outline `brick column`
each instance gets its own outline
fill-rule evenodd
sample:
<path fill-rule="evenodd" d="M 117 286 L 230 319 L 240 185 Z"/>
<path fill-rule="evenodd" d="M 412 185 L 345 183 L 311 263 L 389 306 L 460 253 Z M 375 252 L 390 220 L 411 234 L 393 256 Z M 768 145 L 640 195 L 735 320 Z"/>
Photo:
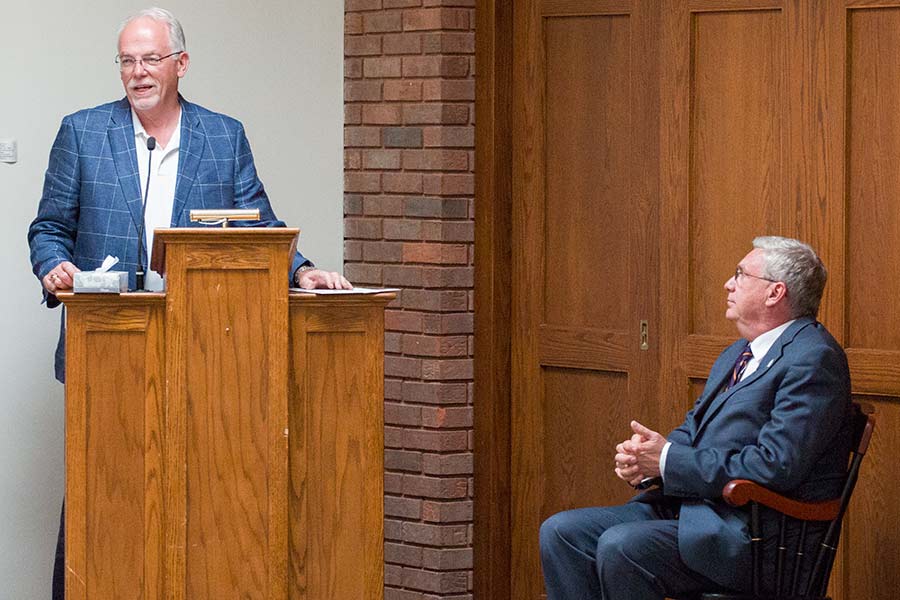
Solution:
<path fill-rule="evenodd" d="M 400 287 L 403 291 L 386 312 L 385 405 L 385 598 L 389 600 L 459 600 L 472 598 L 472 422 L 474 126 L 474 0 L 345 0 L 345 273 L 358 285 Z"/>

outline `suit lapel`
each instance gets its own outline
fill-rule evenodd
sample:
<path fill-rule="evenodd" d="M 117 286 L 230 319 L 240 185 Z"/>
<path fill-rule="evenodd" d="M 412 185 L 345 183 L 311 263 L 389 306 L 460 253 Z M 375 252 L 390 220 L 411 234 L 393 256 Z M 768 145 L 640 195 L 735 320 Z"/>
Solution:
<path fill-rule="evenodd" d="M 813 321 L 808 318 L 800 318 L 789 326 L 775 342 L 761 360 L 758 368 L 753 373 L 737 383 L 730 389 L 722 393 L 713 396 L 708 407 L 703 413 L 697 430 L 697 434 L 694 441 L 698 439 L 709 422 L 722 408 L 730 397 L 736 392 L 754 384 L 767 373 L 769 368 L 775 364 L 782 358 L 785 347 L 791 343 L 798 332 Z M 732 358 L 732 363 L 736 360 L 740 350 L 740 346 Z M 724 385 L 724 379 L 718 388 Z"/>
<path fill-rule="evenodd" d="M 180 143 L 178 173 L 172 215 L 171 226 L 177 226 L 195 180 L 206 142 L 206 137 L 201 125 L 199 114 L 195 106 L 181 98 L 182 108 L 181 137 Z"/>
<path fill-rule="evenodd" d="M 120 186 L 126 203 L 132 217 L 136 231 L 140 228 L 142 198 L 140 188 L 140 182 L 134 142 L 134 131 L 129 102 L 124 98 L 113 107 L 107 129 L 107 135 Z"/>
<path fill-rule="evenodd" d="M 708 384 L 705 389 L 706 397 L 695 412 L 695 422 L 696 430 L 699 434 L 700 429 L 706 422 L 711 411 L 719 406 L 718 400 L 723 396 L 722 390 L 731 376 L 734 363 L 740 354 L 745 343 L 735 344 L 732 348 L 728 349 L 719 362 L 720 367 L 711 371 L 708 380 Z"/>

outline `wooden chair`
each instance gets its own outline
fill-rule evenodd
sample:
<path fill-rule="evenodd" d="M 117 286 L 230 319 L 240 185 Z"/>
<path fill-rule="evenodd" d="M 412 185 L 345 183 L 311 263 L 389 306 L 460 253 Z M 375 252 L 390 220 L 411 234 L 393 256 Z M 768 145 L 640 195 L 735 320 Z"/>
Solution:
<path fill-rule="evenodd" d="M 750 524 L 753 577 L 753 594 L 704 593 L 700 596 L 702 600 L 831 600 L 825 595 L 833 563 L 842 521 L 857 480 L 860 466 L 874 429 L 874 409 L 870 406 L 853 403 L 853 441 L 846 481 L 841 496 L 829 501 L 810 503 L 789 499 L 749 480 L 733 480 L 723 488 L 723 498 L 730 504 L 738 507 L 750 504 L 751 518 Z M 761 594 L 761 585 L 763 566 L 762 546 L 763 542 L 760 527 L 760 504 L 780 513 L 777 550 L 775 558 L 775 594 Z M 800 574 L 804 556 L 803 550 L 808 525 L 814 522 L 828 522 L 826 533 L 816 553 L 815 561 L 804 582 Z M 800 524 L 798 539 L 793 549 L 795 560 L 790 574 L 785 572 L 787 553 L 785 534 L 792 519 Z"/>

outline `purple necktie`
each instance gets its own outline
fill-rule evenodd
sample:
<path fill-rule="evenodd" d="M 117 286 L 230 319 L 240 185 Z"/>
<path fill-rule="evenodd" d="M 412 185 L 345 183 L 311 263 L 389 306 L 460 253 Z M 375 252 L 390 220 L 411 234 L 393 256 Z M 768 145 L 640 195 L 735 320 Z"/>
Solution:
<path fill-rule="evenodd" d="M 753 358 L 753 354 L 749 343 L 748 343 L 737 359 L 729 382 L 725 390 L 732 388 L 740 379 L 742 374 L 750 360 Z"/>

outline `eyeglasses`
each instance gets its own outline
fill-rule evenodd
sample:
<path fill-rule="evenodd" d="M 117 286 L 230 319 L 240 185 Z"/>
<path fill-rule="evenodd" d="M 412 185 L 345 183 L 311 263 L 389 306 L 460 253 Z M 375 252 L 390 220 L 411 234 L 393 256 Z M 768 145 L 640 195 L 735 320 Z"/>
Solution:
<path fill-rule="evenodd" d="M 747 273 L 739 266 L 737 266 L 734 273 L 733 277 L 736 283 L 739 282 L 742 276 L 754 278 L 763 280 L 771 282 L 777 282 L 778 280 L 771 279 L 766 277 L 755 275 Z"/>
<path fill-rule="evenodd" d="M 183 53 L 185 51 L 177 51 L 168 55 L 162 56 L 149 55 L 138 58 L 126 55 L 116 56 L 115 61 L 118 64 L 121 71 L 129 71 L 135 68 L 138 63 L 142 64 L 146 68 L 154 68 L 159 66 L 164 59 Z"/>

